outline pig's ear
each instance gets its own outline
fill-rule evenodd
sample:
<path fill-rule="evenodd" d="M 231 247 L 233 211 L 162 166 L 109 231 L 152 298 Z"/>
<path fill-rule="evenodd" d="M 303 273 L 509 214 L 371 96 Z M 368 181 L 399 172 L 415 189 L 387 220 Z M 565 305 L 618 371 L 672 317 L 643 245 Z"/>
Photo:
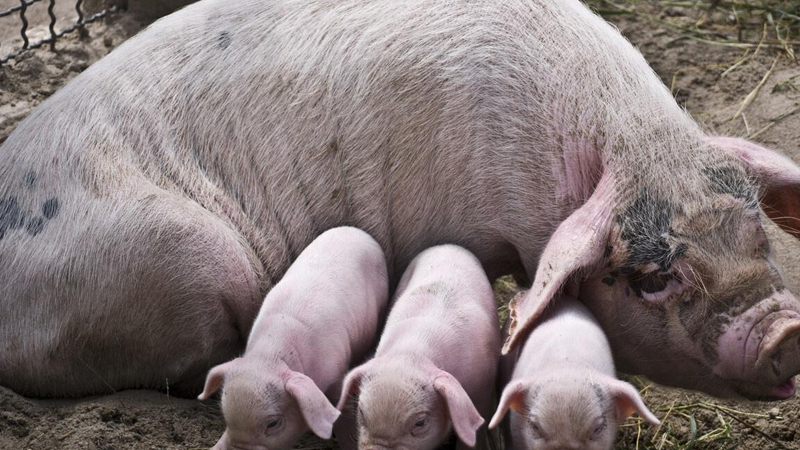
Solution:
<path fill-rule="evenodd" d="M 443 371 L 439 371 L 434 380 L 434 388 L 445 400 L 456 433 L 462 442 L 470 447 L 474 447 L 477 439 L 476 436 L 477 431 L 484 422 L 468 395 L 459 382 L 453 376 L 448 373 Z"/>
<path fill-rule="evenodd" d="M 504 355 L 522 342 L 532 329 L 536 320 L 569 279 L 579 271 L 590 269 L 602 262 L 610 233 L 615 202 L 615 188 L 612 174 L 607 171 L 601 179 L 592 195 L 584 204 L 561 223 L 549 240 L 540 258 L 536 274 L 531 289 L 516 296 L 509 305 L 509 334 L 502 351 Z"/>
<path fill-rule="evenodd" d="M 207 376 L 203 392 L 197 397 L 200 400 L 206 400 L 217 391 L 222 385 L 226 376 L 237 363 L 239 358 L 230 361 L 216 366 L 210 370 Z"/>
<path fill-rule="evenodd" d="M 745 140 L 737 138 L 713 137 L 708 140 L 737 156 L 745 166 L 750 176 L 757 180 L 761 188 L 761 206 L 765 213 L 778 225 L 785 231 L 800 239 L 800 168 L 790 159 L 774 151 Z"/>
<path fill-rule="evenodd" d="M 312 432 L 321 438 L 326 439 L 330 439 L 332 434 L 333 425 L 341 413 L 334 407 L 325 395 L 313 381 L 305 375 L 297 372 L 293 372 L 284 384 L 287 391 L 297 402 L 302 415 Z"/>
<path fill-rule="evenodd" d="M 351 370 L 344 379 L 339 401 L 336 408 L 343 412 L 347 405 L 347 401 L 353 396 L 358 395 L 359 390 L 363 376 L 369 371 L 369 367 L 373 361 L 369 361 Z"/>
<path fill-rule="evenodd" d="M 524 410 L 525 397 L 528 395 L 530 382 L 523 380 L 517 380 L 507 385 L 503 391 L 497 410 L 490 423 L 488 428 L 492 429 L 499 425 L 509 410 L 510 409 L 516 412 L 520 412 Z"/>
<path fill-rule="evenodd" d="M 608 376 L 603 376 L 602 378 L 606 385 L 609 393 L 614 401 L 618 415 L 618 420 L 622 422 L 634 413 L 636 413 L 648 422 L 654 425 L 660 425 L 659 419 L 647 408 L 636 389 L 628 383 Z"/>

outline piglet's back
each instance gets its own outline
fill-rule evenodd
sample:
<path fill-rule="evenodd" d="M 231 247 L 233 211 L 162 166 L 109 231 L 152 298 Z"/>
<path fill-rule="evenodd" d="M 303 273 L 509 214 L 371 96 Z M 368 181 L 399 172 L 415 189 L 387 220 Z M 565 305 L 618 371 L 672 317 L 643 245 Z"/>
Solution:
<path fill-rule="evenodd" d="M 396 352 L 416 353 L 429 358 L 441 369 L 449 372 L 457 378 L 463 372 L 484 365 L 486 361 L 496 361 L 499 356 L 500 338 L 493 293 L 490 283 L 477 258 L 467 250 L 453 245 L 442 245 L 425 250 L 413 260 L 401 279 L 386 326 L 377 351 L 378 355 Z"/>
<path fill-rule="evenodd" d="M 614 376 L 614 369 L 612 353 L 607 339 L 599 324 L 588 309 L 576 299 L 563 295 L 550 310 L 548 310 L 541 323 L 536 327 L 527 340 L 520 354 L 515 372 L 532 373 L 545 367 L 554 367 L 566 365 L 579 365 L 596 370 L 607 375 Z"/>
<path fill-rule="evenodd" d="M 262 317 L 278 313 L 297 318 L 306 325 L 309 336 L 327 336 L 336 331 L 347 331 L 351 343 L 358 343 L 360 348 L 372 344 L 372 338 L 364 339 L 373 334 L 380 316 L 384 313 L 388 302 L 388 279 L 385 257 L 380 245 L 367 233 L 352 227 L 338 227 L 326 231 L 311 243 L 298 257 L 281 280 L 268 295 L 253 328 L 258 329 L 258 322 Z M 366 348 L 352 349 L 357 353 L 366 352 Z"/>

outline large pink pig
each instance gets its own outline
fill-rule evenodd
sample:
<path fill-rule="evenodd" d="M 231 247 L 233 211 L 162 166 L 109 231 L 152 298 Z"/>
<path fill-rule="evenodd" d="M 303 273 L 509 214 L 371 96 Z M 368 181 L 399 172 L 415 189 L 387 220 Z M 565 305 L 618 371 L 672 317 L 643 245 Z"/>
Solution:
<path fill-rule="evenodd" d="M 364 450 L 434 449 L 447 437 L 452 424 L 462 446 L 475 446 L 477 442 L 485 442 L 485 432 L 477 433 L 490 411 L 494 380 L 500 349 L 500 337 L 492 289 L 479 262 L 471 253 L 457 246 L 445 245 L 426 250 L 413 260 L 401 279 L 390 315 L 376 352 L 375 358 L 350 372 L 345 380 L 338 408 L 345 409 L 350 396 L 357 396 L 358 447 Z"/>
<path fill-rule="evenodd" d="M 504 389 L 496 412 L 489 426 L 494 429 L 508 413 L 504 426 L 506 449 L 515 450 L 531 449 L 542 450 L 574 449 L 593 450 L 611 450 L 618 425 L 635 411 L 652 424 L 659 424 L 658 419 L 648 410 L 634 387 L 615 378 L 615 370 L 610 346 L 600 326 L 585 306 L 572 297 L 562 295 L 557 306 L 548 312 L 534 329 L 521 349 L 503 357 L 501 365 L 501 376 Z"/>
<path fill-rule="evenodd" d="M 131 388 L 159 388 L 168 377 L 172 392 L 197 392 L 209 368 L 241 353 L 262 300 L 306 246 L 326 229 L 348 224 L 365 230 L 382 245 L 392 285 L 421 250 L 449 242 L 475 253 L 490 278 L 521 272 L 532 282 L 531 295 L 516 303 L 508 349 L 523 341 L 540 314 L 570 281 L 606 331 L 620 371 L 644 374 L 657 382 L 721 395 L 774 400 L 794 396 L 794 376 L 800 372 L 800 302 L 784 283 L 762 228 L 770 219 L 800 237 L 800 167 L 777 153 L 744 140 L 711 137 L 686 113 L 632 45 L 579 0 L 201 0 L 153 24 L 43 102 L 0 146 L 0 385 L 30 396 L 78 396 Z"/>
<path fill-rule="evenodd" d="M 387 304 L 388 292 L 386 265 L 381 247 L 366 232 L 350 227 L 339 227 L 323 233 L 303 251 L 281 280 L 265 299 L 250 335 L 244 355 L 214 368 L 209 372 L 204 391 L 198 398 L 206 399 L 222 386 L 222 408 L 228 428 L 214 448 L 219 450 L 240 448 L 277 450 L 291 448 L 299 437 L 309 429 L 322 438 L 330 438 L 333 426 L 340 414 L 327 398 L 325 392 L 334 397 L 338 395 L 340 383 L 351 363 L 364 357 L 374 343 L 380 316 Z"/>

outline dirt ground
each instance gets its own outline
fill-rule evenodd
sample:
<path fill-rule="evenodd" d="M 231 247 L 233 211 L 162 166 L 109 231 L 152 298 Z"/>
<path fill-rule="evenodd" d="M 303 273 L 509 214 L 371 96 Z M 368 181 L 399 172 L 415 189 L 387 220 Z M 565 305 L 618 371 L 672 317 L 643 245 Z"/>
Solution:
<path fill-rule="evenodd" d="M 617 2 L 636 6 L 637 14 L 623 13 L 603 2 L 601 10 L 642 52 L 682 105 L 712 132 L 747 137 L 780 150 L 800 163 L 800 64 L 788 58 L 785 51 L 767 46 L 758 50 L 715 44 L 689 38 L 675 24 L 690 25 L 702 20 L 723 25 L 736 19 L 724 8 L 706 18 L 700 10 L 649 2 Z M 63 450 L 150 449 L 197 449 L 211 447 L 225 428 L 215 403 L 170 397 L 165 379 L 165 392 L 128 391 L 106 396 L 76 400 L 30 400 L 0 387 L 0 449 Z M 631 418 L 622 428 L 617 449 L 764 449 L 779 448 L 800 449 L 800 398 L 780 403 L 750 403 L 722 401 L 698 394 L 660 387 L 638 378 L 629 378 L 641 388 L 646 402 L 664 422 L 658 429 Z M 57 54 L 42 49 L 0 69 L 0 141 L 38 103 L 146 24 L 124 13 L 90 27 L 90 37 L 82 40 L 74 34 L 59 44 Z M 788 283 L 795 292 L 800 292 L 800 244 L 774 228 L 768 231 Z M 15 45 L 13 20 L 0 20 L 0 54 Z M 502 280 L 495 285 L 499 300 L 507 298 L 516 287 Z M 310 438 L 299 444 L 304 449 L 327 449 L 330 445 Z M 43 11 L 32 25 L 31 36 L 43 36 Z M 731 120 L 748 97 L 752 98 L 736 120 Z M 747 42 L 759 42 L 759 35 L 745 35 Z M 0 0 L 1 9 L 16 1 Z M 749 95 L 763 82 L 756 95 Z M 670 2 L 678 6 L 690 2 Z"/>

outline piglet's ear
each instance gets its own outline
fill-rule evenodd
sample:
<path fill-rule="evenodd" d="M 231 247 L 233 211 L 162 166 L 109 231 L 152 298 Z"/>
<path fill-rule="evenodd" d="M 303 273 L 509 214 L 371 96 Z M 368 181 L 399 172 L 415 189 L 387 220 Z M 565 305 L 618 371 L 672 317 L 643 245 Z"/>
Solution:
<path fill-rule="evenodd" d="M 313 381 L 305 375 L 297 372 L 292 372 L 290 376 L 285 383 L 285 389 L 297 402 L 302 415 L 312 432 L 321 438 L 326 439 L 330 439 L 334 423 L 338 418 L 341 413 L 334 407 L 325 395 Z"/>
<path fill-rule="evenodd" d="M 623 421 L 634 413 L 636 413 L 648 422 L 654 425 L 660 425 L 659 419 L 647 408 L 636 389 L 628 383 L 605 375 L 602 379 L 607 386 L 608 391 L 616 405 L 619 421 Z"/>
<path fill-rule="evenodd" d="M 774 151 L 745 140 L 737 138 L 714 137 L 709 138 L 709 142 L 722 148 L 735 155 L 745 166 L 750 176 L 758 181 L 762 190 L 761 205 L 765 213 L 778 225 L 785 231 L 800 239 L 800 168 L 790 159 Z"/>
<path fill-rule="evenodd" d="M 339 401 L 337 407 L 340 411 L 344 411 L 345 408 L 350 397 L 358 395 L 361 382 L 364 375 L 368 372 L 371 362 L 368 362 L 351 370 L 344 379 Z"/>
<path fill-rule="evenodd" d="M 199 400 L 206 400 L 217 391 L 222 385 L 227 373 L 229 373 L 236 364 L 239 359 L 239 357 L 226 363 L 218 365 L 211 369 L 206 379 L 204 390 L 198 397 Z"/>
<path fill-rule="evenodd" d="M 470 447 L 474 447 L 477 439 L 476 435 L 477 431 L 484 422 L 468 395 L 459 382 L 453 376 L 448 373 L 443 371 L 439 371 L 434 380 L 434 388 L 445 400 L 456 433 L 462 442 Z"/>
<path fill-rule="evenodd" d="M 489 429 L 493 429 L 500 424 L 510 408 L 513 411 L 520 413 L 525 409 L 525 397 L 528 395 L 530 383 L 523 380 L 517 380 L 507 385 L 503 391 L 498 407 L 489 425 Z"/>
<path fill-rule="evenodd" d="M 589 200 L 562 222 L 550 239 L 541 256 L 533 284 L 529 291 L 518 294 L 509 305 L 509 335 L 503 347 L 504 355 L 522 342 L 532 329 L 536 320 L 554 297 L 562 288 L 569 278 L 579 271 L 591 268 L 602 261 L 612 225 L 612 216 L 615 204 L 615 188 L 612 175 L 607 171 L 602 177 Z"/>

